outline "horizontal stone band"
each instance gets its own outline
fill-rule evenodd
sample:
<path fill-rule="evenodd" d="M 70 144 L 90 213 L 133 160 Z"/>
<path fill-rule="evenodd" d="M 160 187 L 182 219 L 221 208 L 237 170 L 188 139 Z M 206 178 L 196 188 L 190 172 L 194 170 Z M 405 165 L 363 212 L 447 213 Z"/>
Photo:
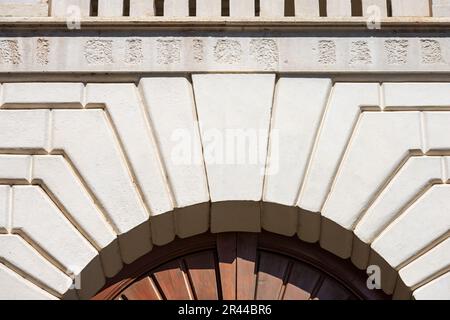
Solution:
<path fill-rule="evenodd" d="M 371 37 L 367 34 L 352 36 L 334 33 L 310 35 L 304 33 L 280 34 L 225 33 L 219 36 L 215 33 L 201 32 L 194 35 L 187 33 L 138 32 L 133 34 L 123 32 L 119 33 L 102 33 L 82 32 L 69 36 L 56 33 L 43 36 L 27 36 L 15 37 L 11 34 L 0 34 L 0 72 L 165 72 L 169 71 L 186 72 L 262 72 L 267 71 L 290 72 L 450 72 L 450 40 L 446 33 L 412 37 L 391 34 L 380 37 Z"/>

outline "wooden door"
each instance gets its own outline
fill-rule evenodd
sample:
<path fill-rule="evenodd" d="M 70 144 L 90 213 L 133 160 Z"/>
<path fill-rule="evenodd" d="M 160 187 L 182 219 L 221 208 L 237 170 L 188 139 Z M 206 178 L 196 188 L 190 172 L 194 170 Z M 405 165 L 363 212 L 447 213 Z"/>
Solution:
<path fill-rule="evenodd" d="M 290 238 L 267 233 L 256 234 L 244 233 L 226 233 L 217 235 L 207 234 L 183 240 L 179 239 L 168 245 L 156 248 L 150 253 L 127 267 L 117 276 L 109 280 L 106 286 L 93 299 L 140 300 L 296 300 L 322 299 L 327 300 L 382 299 L 391 298 L 378 291 L 372 291 L 366 288 L 366 273 L 356 269 L 349 261 L 344 261 L 315 245 L 303 243 L 295 237 Z"/>

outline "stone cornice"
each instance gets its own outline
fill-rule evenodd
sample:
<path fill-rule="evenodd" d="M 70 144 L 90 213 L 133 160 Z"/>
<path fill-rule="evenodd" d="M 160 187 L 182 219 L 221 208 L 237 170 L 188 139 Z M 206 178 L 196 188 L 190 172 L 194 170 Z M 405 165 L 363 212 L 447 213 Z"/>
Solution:
<path fill-rule="evenodd" d="M 278 19 L 254 18 L 237 19 L 228 17 L 209 19 L 196 17 L 180 18 L 155 17 L 140 19 L 130 17 L 106 18 L 95 17 L 83 18 L 80 22 L 80 29 L 70 29 L 65 18 L 28 18 L 0 18 L 0 72 L 15 73 L 107 73 L 209 72 L 245 72 L 316 73 L 369 73 L 373 74 L 400 73 L 448 74 L 450 70 L 450 18 L 386 18 L 382 20 L 380 29 L 370 29 L 366 18 L 359 17 L 347 18 L 325 18 L 303 19 L 292 17 L 286 17 Z"/>
<path fill-rule="evenodd" d="M 147 17 L 143 18 L 129 17 L 85 17 L 80 20 L 81 29 L 99 29 L 144 30 L 148 29 L 155 30 L 241 30 L 276 31 L 323 30 L 368 30 L 368 19 L 364 17 L 347 17 L 343 18 L 329 17 L 310 18 L 284 17 L 280 19 L 275 19 L 258 17 L 250 18 L 241 18 L 219 17 L 210 19 L 206 18 L 192 17 L 175 18 L 167 17 Z M 388 17 L 380 20 L 381 28 L 373 32 L 382 32 L 387 30 L 412 31 L 448 30 L 450 26 L 450 18 L 446 17 L 441 18 L 433 17 Z M 13 29 L 17 30 L 24 29 L 42 30 L 55 29 L 67 29 L 67 19 L 51 17 L 0 17 L 0 31 L 6 29 Z"/>

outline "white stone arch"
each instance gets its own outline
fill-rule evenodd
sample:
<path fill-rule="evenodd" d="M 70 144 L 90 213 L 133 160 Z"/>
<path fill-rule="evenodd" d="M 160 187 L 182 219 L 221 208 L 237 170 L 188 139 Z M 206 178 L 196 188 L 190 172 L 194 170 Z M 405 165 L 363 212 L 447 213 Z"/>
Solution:
<path fill-rule="evenodd" d="M 152 246 L 169 243 L 177 236 L 183 238 L 209 231 L 216 232 L 237 231 L 258 232 L 263 229 L 289 236 L 296 234 L 305 241 L 320 242 L 322 247 L 343 258 L 351 258 L 359 269 L 375 263 L 381 267 L 383 290 L 400 298 L 448 298 L 450 262 L 448 244 L 450 224 L 449 180 L 450 120 L 450 83 L 340 83 L 330 79 L 264 74 L 194 74 L 192 78 L 178 77 L 144 77 L 138 84 L 26 83 L 4 83 L 1 88 L 0 125 L 0 239 L 0 277 L 10 290 L 0 290 L 1 298 L 89 298 L 102 287 L 106 277 L 113 277 L 121 268 L 151 250 Z M 72 273 L 81 274 L 81 290 L 70 290 Z M 74 253 L 60 243 L 69 240 L 84 248 Z M 243 137 L 245 146 L 229 143 Z"/>

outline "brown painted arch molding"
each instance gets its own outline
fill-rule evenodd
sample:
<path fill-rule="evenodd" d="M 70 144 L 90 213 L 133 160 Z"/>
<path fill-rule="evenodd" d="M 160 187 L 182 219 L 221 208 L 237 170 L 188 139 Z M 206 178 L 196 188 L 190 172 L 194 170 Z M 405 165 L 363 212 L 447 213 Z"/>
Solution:
<path fill-rule="evenodd" d="M 178 239 L 167 245 L 155 248 L 149 253 L 131 264 L 125 266 L 119 274 L 108 280 L 105 286 L 92 298 L 96 300 L 252 300 L 383 300 L 392 298 L 379 290 L 370 290 L 367 286 L 367 274 L 353 266 L 350 261 L 341 259 L 313 244 L 308 244 L 295 237 L 287 237 L 267 232 L 261 233 L 227 233 L 213 234 L 209 233 L 185 239 Z"/>

